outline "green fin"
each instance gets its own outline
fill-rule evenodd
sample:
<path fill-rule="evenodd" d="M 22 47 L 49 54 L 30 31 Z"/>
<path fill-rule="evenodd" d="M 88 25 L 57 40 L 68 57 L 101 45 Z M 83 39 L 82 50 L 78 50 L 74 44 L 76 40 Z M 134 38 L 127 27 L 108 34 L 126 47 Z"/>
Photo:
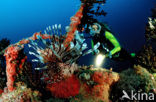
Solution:
<path fill-rule="evenodd" d="M 130 57 L 134 57 L 133 58 L 137 55 L 134 53 L 129 54 L 132 56 Z"/>

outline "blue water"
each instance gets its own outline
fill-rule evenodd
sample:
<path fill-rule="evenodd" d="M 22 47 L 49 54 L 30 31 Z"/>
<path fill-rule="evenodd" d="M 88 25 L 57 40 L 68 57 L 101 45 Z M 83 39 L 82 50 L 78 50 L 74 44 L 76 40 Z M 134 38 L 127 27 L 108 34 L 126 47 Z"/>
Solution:
<path fill-rule="evenodd" d="M 108 14 L 105 18 L 101 18 L 101 21 L 107 21 L 108 23 L 112 28 L 113 32 L 115 32 L 116 35 L 120 42 L 122 46 L 128 50 L 130 52 L 134 52 L 139 50 L 143 44 L 145 37 L 144 39 L 145 26 L 147 22 L 148 17 L 151 15 L 151 10 L 156 4 L 156 0 L 108 0 L 108 1 L 105 6 L 105 10 L 109 13 Z"/>
<path fill-rule="evenodd" d="M 24 38 L 32 36 L 33 33 L 38 32 L 42 30 L 43 31 L 47 26 L 55 24 L 63 24 L 61 25 L 65 27 L 65 26 L 69 25 L 70 21 L 70 17 L 75 14 L 79 7 L 78 7 L 80 3 L 79 0 L 75 1 L 77 0 L 0 0 L 0 39 L 4 37 L 11 39 L 12 43 L 14 43 Z"/>
<path fill-rule="evenodd" d="M 32 34 L 36 32 L 43 31 L 47 26 L 55 24 L 62 24 L 63 27 L 69 25 L 70 21 L 70 17 L 74 15 L 78 9 L 80 4 L 80 0 L 0 0 L 0 39 L 4 38 L 5 37 L 11 40 L 11 43 L 15 43 L 24 38 L 32 36 Z M 130 52 L 135 52 L 139 50 L 145 42 L 144 35 L 145 30 L 145 26 L 147 22 L 148 17 L 151 15 L 151 8 L 153 8 L 156 3 L 156 0 L 107 0 L 107 2 L 103 7 L 107 13 L 108 13 L 106 17 L 98 17 L 99 20 L 103 22 L 107 22 L 123 47 Z M 84 61 L 84 63 L 88 63 L 88 61 Z"/>

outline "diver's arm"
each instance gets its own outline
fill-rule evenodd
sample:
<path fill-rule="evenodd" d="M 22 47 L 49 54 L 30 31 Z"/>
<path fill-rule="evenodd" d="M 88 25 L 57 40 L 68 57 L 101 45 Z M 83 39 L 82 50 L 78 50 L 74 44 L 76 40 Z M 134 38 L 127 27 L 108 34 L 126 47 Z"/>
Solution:
<path fill-rule="evenodd" d="M 113 44 L 114 48 L 114 50 L 113 48 L 110 52 L 111 55 L 113 55 L 121 50 L 121 49 L 120 45 L 118 41 L 114 36 L 114 34 L 113 36 L 110 32 L 106 31 L 105 33 L 106 39 L 107 39 Z"/>

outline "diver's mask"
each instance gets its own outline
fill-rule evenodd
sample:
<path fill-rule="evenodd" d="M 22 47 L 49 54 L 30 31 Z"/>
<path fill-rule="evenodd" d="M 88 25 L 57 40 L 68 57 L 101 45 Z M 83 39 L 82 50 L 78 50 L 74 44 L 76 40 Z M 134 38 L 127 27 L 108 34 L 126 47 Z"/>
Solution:
<path fill-rule="evenodd" d="M 93 25 L 89 27 L 90 31 L 90 35 L 93 36 L 96 34 L 100 34 L 101 29 L 101 25 L 97 23 L 94 23 Z"/>

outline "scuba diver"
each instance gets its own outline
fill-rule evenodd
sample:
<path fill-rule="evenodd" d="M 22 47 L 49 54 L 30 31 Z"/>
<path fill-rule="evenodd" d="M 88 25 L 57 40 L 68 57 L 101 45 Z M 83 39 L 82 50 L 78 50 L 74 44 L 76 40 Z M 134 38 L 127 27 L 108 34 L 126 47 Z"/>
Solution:
<path fill-rule="evenodd" d="M 130 59 L 135 57 L 135 53 L 131 53 L 130 55 L 127 51 L 122 48 L 119 42 L 112 33 L 107 25 L 99 22 L 96 22 L 92 24 L 89 28 L 90 32 L 89 32 L 92 37 L 91 44 L 92 44 L 92 48 L 97 42 L 100 42 L 100 47 L 98 48 L 99 52 L 97 51 L 98 52 L 94 52 L 94 54 L 101 53 L 105 55 L 105 56 L 115 60 L 123 60 Z"/>

